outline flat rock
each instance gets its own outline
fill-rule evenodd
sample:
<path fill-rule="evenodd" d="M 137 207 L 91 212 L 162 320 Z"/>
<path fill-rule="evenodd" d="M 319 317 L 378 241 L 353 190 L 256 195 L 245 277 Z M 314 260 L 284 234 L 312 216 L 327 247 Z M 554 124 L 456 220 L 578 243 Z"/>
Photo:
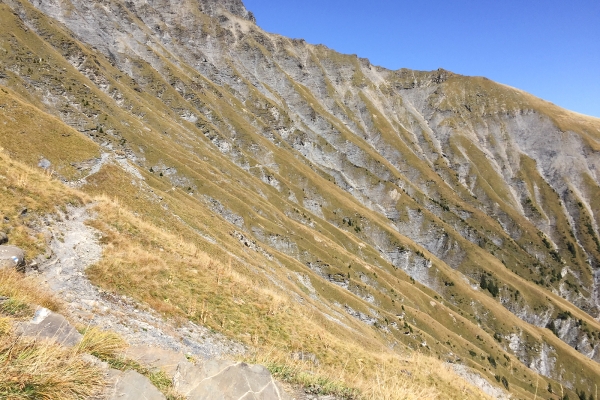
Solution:
<path fill-rule="evenodd" d="M 124 357 L 134 360 L 150 369 L 161 370 L 170 376 L 174 375 L 179 364 L 187 362 L 187 358 L 181 353 L 163 349 L 155 346 L 132 346 L 127 349 Z"/>
<path fill-rule="evenodd" d="M 20 324 L 17 329 L 17 333 L 27 336 L 53 340 L 62 345 L 72 347 L 78 344 L 81 340 L 82 336 L 62 315 L 54 313 L 45 308 L 38 308 L 32 320 L 28 322 Z"/>
<path fill-rule="evenodd" d="M 18 247 L 10 245 L 0 245 L 0 268 L 9 268 L 11 267 L 16 268 L 24 264 L 24 252 Z"/>
<path fill-rule="evenodd" d="M 131 370 L 125 371 L 110 370 L 109 374 L 109 379 L 110 385 L 104 397 L 107 400 L 166 400 L 165 396 L 153 385 L 149 379 L 135 371 Z"/>
<path fill-rule="evenodd" d="M 265 367 L 257 365 L 250 365 L 245 363 L 219 360 L 210 360 L 201 365 L 197 366 L 185 362 L 179 365 L 173 379 L 175 390 L 191 400 L 235 400 L 239 399 L 270 400 L 291 400 L 283 389 L 272 377 L 270 373 Z"/>

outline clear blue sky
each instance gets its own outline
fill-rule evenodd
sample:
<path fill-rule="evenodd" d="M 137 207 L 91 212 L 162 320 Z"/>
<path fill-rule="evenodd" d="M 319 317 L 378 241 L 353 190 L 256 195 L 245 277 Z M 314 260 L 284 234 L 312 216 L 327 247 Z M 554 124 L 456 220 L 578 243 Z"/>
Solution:
<path fill-rule="evenodd" d="M 247 8 L 255 14 L 258 23 L 264 30 L 294 38 L 302 38 L 313 44 L 321 43 L 340 52 L 354 54 L 370 59 L 373 64 L 391 69 L 406 68 L 425 70 L 444 68 L 460 74 L 482 76 L 521 89 L 566 108 L 584 114 L 600 117 L 600 0 L 415 0 L 372 0 L 368 1 L 340 0 L 243 0 Z"/>

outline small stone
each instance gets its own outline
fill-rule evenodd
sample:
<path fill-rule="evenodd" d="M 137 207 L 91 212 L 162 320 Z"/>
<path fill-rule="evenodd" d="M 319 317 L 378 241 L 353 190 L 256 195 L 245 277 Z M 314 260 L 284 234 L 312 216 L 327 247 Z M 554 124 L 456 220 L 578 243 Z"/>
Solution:
<path fill-rule="evenodd" d="M 51 162 L 48 160 L 44 158 L 43 158 L 39 161 L 38 166 L 39 167 L 46 170 L 50 168 L 51 166 Z"/>
<path fill-rule="evenodd" d="M 6 233 L 0 231 L 0 245 L 4 244 L 8 242 L 8 237 Z"/>

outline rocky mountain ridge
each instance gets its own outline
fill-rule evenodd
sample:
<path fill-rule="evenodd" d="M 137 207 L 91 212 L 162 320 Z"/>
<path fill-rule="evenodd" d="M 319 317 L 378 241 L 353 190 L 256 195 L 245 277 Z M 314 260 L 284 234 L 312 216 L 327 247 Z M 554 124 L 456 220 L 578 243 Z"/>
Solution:
<path fill-rule="evenodd" d="M 172 216 L 209 247 L 216 245 L 252 264 L 235 245 L 240 245 L 266 265 L 290 271 L 285 283 L 275 274 L 268 278 L 274 286 L 291 284 L 299 298 L 312 298 L 324 314 L 340 322 L 348 316 L 391 335 L 384 341 L 418 347 L 424 338 L 405 338 L 395 319 L 407 324 L 404 306 L 410 303 L 412 324 L 422 329 L 433 352 L 453 360 L 453 345 L 439 332 L 448 330 L 471 343 L 480 343 L 475 325 L 493 340 L 482 347 L 482 353 L 505 352 L 536 372 L 574 389 L 593 383 L 600 355 L 598 201 L 598 119 L 573 114 L 518 90 L 481 78 L 465 77 L 446 71 L 388 71 L 365 60 L 262 31 L 240 2 L 155 1 L 47 2 L 4 0 L 3 18 L 8 24 L 2 38 L 2 84 L 94 141 L 97 160 L 104 160 L 100 153 L 116 155 L 110 163 L 73 158 L 61 168 L 62 153 L 50 154 L 40 147 L 29 149 L 34 157 L 45 157 L 66 181 L 80 172 L 87 176 L 81 188 L 123 197 L 128 207 L 152 220 L 155 206 Z M 124 195 L 111 188 L 116 178 L 132 187 Z M 586 367 L 587 378 L 567 364 L 573 358 Z M 8 139 L 3 146 L 17 157 L 26 158 Z M 453 326 L 462 313 L 471 334 Z M 218 229 L 199 218 L 220 218 Z M 417 296 L 410 288 L 411 280 L 422 285 Z M 462 358 L 469 357 L 468 344 L 462 344 Z M 529 391 L 526 377 L 518 386 Z M 485 361 L 470 360 L 484 369 Z M 429 321 L 428 314 L 445 320 Z"/>

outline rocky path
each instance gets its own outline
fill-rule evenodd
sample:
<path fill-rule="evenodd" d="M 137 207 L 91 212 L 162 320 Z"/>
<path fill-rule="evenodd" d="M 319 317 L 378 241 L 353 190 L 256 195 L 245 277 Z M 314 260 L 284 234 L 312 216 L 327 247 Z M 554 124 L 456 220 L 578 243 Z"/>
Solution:
<path fill-rule="evenodd" d="M 151 310 L 142 308 L 132 300 L 124 296 L 120 297 L 102 290 L 91 284 L 85 275 L 85 269 L 99 260 L 103 251 L 98 241 L 101 233 L 86 225 L 85 221 L 91 217 L 88 208 L 72 208 L 59 220 L 51 220 L 46 229 L 51 236 L 51 258 L 40 265 L 41 276 L 54 293 L 64 300 L 67 306 L 64 314 L 69 314 L 72 320 L 117 332 L 132 346 L 152 346 L 184 353 L 199 359 L 221 358 L 225 356 L 243 353 L 244 347 L 189 321 L 177 329 Z"/>

